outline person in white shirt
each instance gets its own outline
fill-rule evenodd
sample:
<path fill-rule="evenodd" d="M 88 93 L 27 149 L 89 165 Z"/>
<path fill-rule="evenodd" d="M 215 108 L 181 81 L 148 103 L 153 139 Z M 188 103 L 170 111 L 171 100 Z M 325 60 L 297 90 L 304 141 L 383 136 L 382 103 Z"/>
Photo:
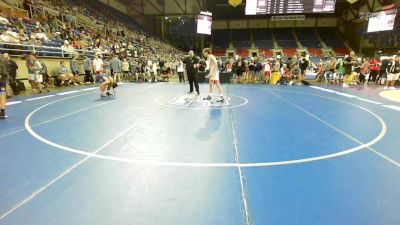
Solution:
<path fill-rule="evenodd" d="M 130 65 L 126 58 L 124 58 L 122 63 L 122 67 L 123 77 L 124 79 L 128 79 L 130 70 Z"/>
<path fill-rule="evenodd" d="M 0 41 L 5 42 L 11 42 L 11 40 L 9 36 L 9 35 L 6 34 L 6 31 L 2 31 L 4 32 L 0 35 Z"/>
<path fill-rule="evenodd" d="M 100 57 L 96 54 L 94 57 L 93 62 L 93 67 L 96 75 L 102 74 L 101 73 L 103 70 L 103 60 L 99 58 Z"/>
<path fill-rule="evenodd" d="M 0 24 L 5 25 L 9 25 L 10 24 L 7 18 L 0 16 Z"/>
<path fill-rule="evenodd" d="M 48 39 L 47 35 L 40 29 L 38 29 L 37 34 L 36 34 L 38 39 L 40 39 L 42 41 L 47 41 Z"/>
<path fill-rule="evenodd" d="M 213 99 L 212 98 L 211 96 L 213 91 L 213 87 L 214 83 L 216 84 L 220 97 L 220 99 L 216 101 L 224 101 L 224 97 L 222 93 L 222 90 L 219 79 L 219 75 L 218 64 L 216 59 L 214 55 L 211 54 L 211 51 L 212 52 L 210 48 L 206 48 L 203 50 L 203 54 L 206 59 L 207 59 L 209 67 L 209 93 L 207 97 L 204 99 L 209 100 Z"/>
<path fill-rule="evenodd" d="M 9 38 L 10 42 L 17 43 L 19 43 L 20 42 L 19 37 L 19 36 L 16 32 L 12 31 L 12 29 L 11 28 L 7 28 L 6 34 L 10 37 Z"/>
<path fill-rule="evenodd" d="M 158 81 L 157 79 L 158 77 L 158 65 L 157 63 L 153 63 L 152 66 L 152 74 L 154 78 L 154 80 L 157 84 Z"/>
<path fill-rule="evenodd" d="M 177 72 L 179 77 L 179 81 L 182 82 L 182 81 L 185 82 L 184 71 L 184 66 L 182 60 L 178 60 L 180 61 L 177 64 Z"/>
<path fill-rule="evenodd" d="M 73 55 L 75 52 L 75 50 L 66 39 L 64 42 L 64 45 L 61 46 L 62 52 L 63 50 L 64 56 L 66 56 Z M 38 39 L 40 38 L 38 37 L 37 37 Z"/>

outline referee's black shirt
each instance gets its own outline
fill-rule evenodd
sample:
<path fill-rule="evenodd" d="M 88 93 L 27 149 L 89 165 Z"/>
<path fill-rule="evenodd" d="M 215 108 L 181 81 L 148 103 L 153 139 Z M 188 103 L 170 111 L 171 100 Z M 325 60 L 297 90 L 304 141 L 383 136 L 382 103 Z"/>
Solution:
<path fill-rule="evenodd" d="M 183 61 L 183 62 L 186 66 L 186 69 L 188 73 L 194 73 L 198 72 L 198 68 L 194 68 L 195 63 L 196 64 L 199 64 L 199 59 L 195 56 L 191 57 L 186 57 Z"/>

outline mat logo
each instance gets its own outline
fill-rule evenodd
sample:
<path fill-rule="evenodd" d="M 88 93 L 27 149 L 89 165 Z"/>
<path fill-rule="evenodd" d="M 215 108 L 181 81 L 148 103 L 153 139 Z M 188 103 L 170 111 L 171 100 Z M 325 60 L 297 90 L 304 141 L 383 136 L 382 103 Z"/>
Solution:
<path fill-rule="evenodd" d="M 204 108 L 211 107 L 219 107 L 230 106 L 230 97 L 224 97 L 224 101 L 220 101 L 220 97 L 213 96 L 212 100 L 209 100 L 203 99 L 207 96 L 187 95 L 178 95 L 180 96 L 176 96 L 168 103 L 175 106 L 186 107 L 190 107 L 188 108 L 195 107 L 206 107 Z"/>

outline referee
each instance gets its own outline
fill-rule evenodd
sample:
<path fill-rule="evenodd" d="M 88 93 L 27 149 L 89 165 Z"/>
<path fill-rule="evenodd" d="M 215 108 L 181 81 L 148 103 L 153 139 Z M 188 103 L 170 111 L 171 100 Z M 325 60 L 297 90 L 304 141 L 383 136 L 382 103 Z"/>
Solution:
<path fill-rule="evenodd" d="M 195 56 L 193 50 L 190 50 L 189 52 L 189 56 L 184 59 L 183 62 L 185 65 L 186 70 L 189 82 L 190 88 L 190 92 L 189 90 L 188 94 L 192 94 L 193 92 L 193 83 L 195 87 L 197 94 L 200 95 L 198 79 L 198 71 L 199 61 L 198 57 Z"/>

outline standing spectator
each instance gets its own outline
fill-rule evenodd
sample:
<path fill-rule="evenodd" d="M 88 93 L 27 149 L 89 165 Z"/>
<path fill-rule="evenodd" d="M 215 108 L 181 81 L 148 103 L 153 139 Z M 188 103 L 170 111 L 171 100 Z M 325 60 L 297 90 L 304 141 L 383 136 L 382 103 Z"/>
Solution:
<path fill-rule="evenodd" d="M 132 57 L 129 61 L 130 71 L 131 74 L 136 77 L 136 80 L 137 82 L 138 80 L 136 76 L 137 70 L 137 68 L 138 66 L 136 60 L 133 58 Z"/>
<path fill-rule="evenodd" d="M 305 79 L 306 75 L 306 71 L 309 66 L 309 55 L 308 55 L 300 57 L 299 66 L 301 70 L 301 75 L 297 77 L 299 77 L 299 84 Z"/>
<path fill-rule="evenodd" d="M 264 64 L 263 67 L 264 74 L 265 78 L 265 83 L 268 84 L 269 84 L 271 73 L 272 65 L 269 59 L 266 59 Z"/>
<path fill-rule="evenodd" d="M 120 82 L 121 80 L 122 66 L 122 62 L 118 57 L 118 55 L 115 55 L 113 60 L 111 62 L 111 68 L 113 77 L 116 82 Z"/>
<path fill-rule="evenodd" d="M 345 75 L 344 73 L 343 87 L 347 87 L 350 85 L 346 84 L 349 82 L 349 78 L 351 78 L 352 73 L 353 69 L 352 68 L 355 63 L 354 59 L 355 55 L 354 51 L 352 51 L 351 50 L 350 55 L 346 55 L 344 61 Z"/>
<path fill-rule="evenodd" d="M 94 57 L 93 64 L 93 68 L 96 75 L 98 75 L 102 73 L 103 71 L 103 65 L 104 67 L 103 61 L 99 56 L 97 53 Z"/>
<path fill-rule="evenodd" d="M 152 77 L 151 76 L 150 81 L 153 81 L 157 83 L 158 81 L 158 71 L 161 71 L 161 69 L 159 69 L 158 64 L 154 62 L 152 65 L 151 71 Z"/>
<path fill-rule="evenodd" d="M 236 71 L 235 71 L 237 78 L 237 83 L 241 83 L 242 82 L 241 78 L 242 79 L 243 74 L 245 70 L 245 64 L 243 60 L 239 58 L 236 63 L 235 67 Z"/>
<path fill-rule="evenodd" d="M 354 62 L 353 68 L 354 72 L 354 77 L 355 75 L 354 79 L 358 84 L 359 82 L 359 76 L 361 72 L 362 60 L 363 59 L 359 58 Z"/>
<path fill-rule="evenodd" d="M 42 89 L 44 88 L 49 92 L 48 86 L 46 85 L 44 85 L 44 81 L 42 71 L 43 67 L 40 61 L 35 58 L 34 64 L 35 82 L 39 93 L 42 93 Z"/>
<path fill-rule="evenodd" d="M 16 62 L 15 61 L 11 59 L 10 55 L 8 53 L 4 53 L 3 56 L 3 58 L 6 64 L 7 72 L 9 76 L 7 82 L 8 82 L 7 87 L 7 96 L 11 96 L 10 90 L 8 90 L 10 85 L 13 88 L 11 88 L 16 95 L 19 94 L 19 90 L 14 87 L 16 86 L 15 84 L 17 73 L 18 66 Z"/>
<path fill-rule="evenodd" d="M 128 67 L 130 67 L 129 63 L 126 58 L 124 58 L 122 63 L 122 67 L 123 77 L 126 81 L 127 80 L 129 76 L 130 68 Z"/>
<path fill-rule="evenodd" d="M 6 61 L 5 61 L 2 56 L 0 59 L 0 119 L 4 119 L 8 117 L 6 115 L 5 113 L 6 105 L 6 83 L 8 79 L 8 71 Z"/>
<path fill-rule="evenodd" d="M 384 87 L 385 91 L 386 89 L 395 90 L 395 82 L 399 80 L 400 74 L 400 56 L 393 56 L 388 63 L 386 68 L 387 72 L 387 77 L 386 86 Z"/>
<path fill-rule="evenodd" d="M 179 80 L 179 82 L 185 82 L 184 71 L 184 66 L 182 60 L 178 60 L 180 61 L 177 64 L 177 69 L 176 69 L 178 74 Z"/>
<path fill-rule="evenodd" d="M 260 83 L 264 82 L 264 76 L 262 72 L 262 63 L 258 57 L 255 57 L 255 69 L 254 67 L 255 75 L 255 80 L 256 80 L 258 76 L 259 82 Z"/>
<path fill-rule="evenodd" d="M 92 76 L 93 66 L 92 60 L 90 59 L 88 55 L 85 55 L 85 58 L 83 63 L 85 72 L 85 80 L 84 78 L 85 83 L 92 83 L 93 85 L 94 81 L 94 80 Z"/>
<path fill-rule="evenodd" d="M 72 59 L 70 63 L 71 70 L 73 75 L 74 75 L 74 79 L 75 83 L 80 84 L 79 78 L 80 74 L 79 76 L 79 69 L 78 62 L 77 60 L 78 56 L 79 55 L 75 54 Z"/>
<path fill-rule="evenodd" d="M 28 57 L 26 61 L 26 65 L 28 69 L 28 81 L 31 86 L 33 92 L 37 91 L 36 90 L 35 79 L 34 68 L 35 60 L 35 56 L 32 52 Z"/>
<path fill-rule="evenodd" d="M 249 73 L 248 81 L 249 83 L 253 83 L 255 79 L 255 62 L 254 58 L 251 58 L 251 59 L 248 65 Z"/>
<path fill-rule="evenodd" d="M 375 83 L 377 81 L 377 77 L 379 73 L 381 61 L 378 58 L 378 56 L 376 56 L 369 62 L 370 66 L 370 74 L 368 80 L 368 84 L 371 81 Z"/>
<path fill-rule="evenodd" d="M 175 76 L 177 73 L 177 67 L 179 63 L 181 60 L 173 60 L 171 64 L 171 71 L 173 76 Z"/>
<path fill-rule="evenodd" d="M 111 71 L 111 63 L 109 58 L 105 58 L 103 68 L 103 73 L 110 76 L 112 72 Z"/>
<path fill-rule="evenodd" d="M 361 71 L 359 77 L 359 82 L 362 84 L 366 83 L 365 82 L 366 76 L 368 75 L 369 71 L 369 66 L 370 68 L 369 62 L 369 58 L 364 58 L 363 64 L 361 66 Z"/>

